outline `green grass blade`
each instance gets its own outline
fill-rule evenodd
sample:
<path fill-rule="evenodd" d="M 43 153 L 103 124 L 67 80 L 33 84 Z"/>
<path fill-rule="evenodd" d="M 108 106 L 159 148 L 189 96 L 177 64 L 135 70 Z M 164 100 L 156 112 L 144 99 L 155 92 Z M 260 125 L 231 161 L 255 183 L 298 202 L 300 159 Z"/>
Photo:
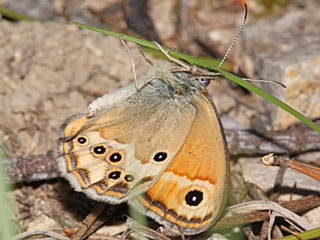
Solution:
<path fill-rule="evenodd" d="M 219 70 L 220 74 L 221 73 L 227 78 L 238 84 L 243 87 L 253 92 L 254 92 L 264 98 L 273 103 L 279 107 L 283 109 L 300 120 L 316 131 L 320 133 L 320 126 L 319 126 L 309 119 L 279 99 L 262 90 L 262 89 L 257 87 L 246 81 L 245 81 L 238 77 L 222 70 Z"/>
<path fill-rule="evenodd" d="M 7 194 L 8 191 L 11 190 L 11 186 L 4 180 L 7 179 L 7 175 L 4 166 L 4 161 L 7 157 L 4 150 L 4 145 L 2 141 L 2 136 L 3 136 L 1 128 L 0 129 L 0 211 L 1 215 L 0 220 L 0 239 L 13 239 L 14 234 L 16 229 L 16 227 L 13 221 L 14 218 L 8 201 L 9 201 Z"/>
<path fill-rule="evenodd" d="M 98 32 L 102 33 L 103 34 L 111 36 L 118 38 L 122 37 L 124 40 L 132 42 L 140 45 L 144 47 L 149 48 L 160 53 L 160 51 L 158 47 L 152 42 L 139 38 L 124 34 L 94 27 L 87 25 L 75 22 L 72 22 L 72 23 L 84 28 Z M 204 67 L 206 67 L 202 65 L 204 64 L 208 66 L 211 66 L 210 70 L 217 70 L 217 68 L 206 63 L 206 62 L 199 59 L 186 54 L 180 53 L 173 50 L 171 52 L 170 50 L 170 55 L 176 58 L 180 58 L 192 64 L 195 64 L 199 66 Z M 165 50 L 169 48 L 163 47 Z"/>
<path fill-rule="evenodd" d="M 13 20 L 20 21 L 36 21 L 36 19 L 29 17 L 26 16 L 18 13 L 7 8 L 1 5 L 0 6 L 0 13 L 1 15 Z"/>
<path fill-rule="evenodd" d="M 309 119 L 300 113 L 277 98 L 273 96 L 259 88 L 246 81 L 245 81 L 238 77 L 232 74 L 209 64 L 205 61 L 198 58 L 192 57 L 192 56 L 174 51 L 170 51 L 170 55 L 176 58 L 182 59 L 190 63 L 221 73 L 224 77 L 257 94 L 271 102 L 288 112 L 312 128 L 316 131 L 320 133 L 320 127 Z M 124 34 L 98 28 L 79 23 L 73 22 L 75 24 L 81 27 L 98 32 L 118 38 L 122 37 L 123 39 L 140 45 L 151 49 L 159 52 L 158 47 L 153 43 L 149 41 Z"/>
<path fill-rule="evenodd" d="M 300 237 L 301 235 L 301 240 L 306 240 L 319 238 L 320 236 L 320 228 L 315 228 L 317 229 L 314 229 L 307 231 L 299 233 Z M 289 235 L 291 236 L 287 236 L 276 240 L 299 240 L 299 238 L 294 235 Z"/>

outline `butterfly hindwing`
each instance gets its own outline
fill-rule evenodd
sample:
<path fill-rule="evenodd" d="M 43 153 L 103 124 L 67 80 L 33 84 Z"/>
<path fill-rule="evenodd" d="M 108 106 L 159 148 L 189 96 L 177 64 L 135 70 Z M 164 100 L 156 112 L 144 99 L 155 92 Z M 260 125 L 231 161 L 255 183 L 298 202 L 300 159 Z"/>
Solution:
<path fill-rule="evenodd" d="M 225 202 L 229 172 L 228 163 L 228 155 L 224 136 L 221 125 L 213 104 L 206 96 L 199 96 L 195 98 L 194 105 L 197 111 L 188 136 L 185 142 L 180 150 L 168 167 L 158 180 L 148 191 L 137 198 L 131 200 L 131 204 L 163 224 L 168 227 L 178 225 L 185 235 L 195 234 L 203 231 L 212 225 L 220 214 Z"/>

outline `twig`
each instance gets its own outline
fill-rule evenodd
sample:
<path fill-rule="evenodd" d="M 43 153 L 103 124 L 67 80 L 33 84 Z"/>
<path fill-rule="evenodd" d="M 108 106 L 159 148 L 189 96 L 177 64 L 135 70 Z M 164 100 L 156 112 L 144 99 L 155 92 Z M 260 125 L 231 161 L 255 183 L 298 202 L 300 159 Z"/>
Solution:
<path fill-rule="evenodd" d="M 246 224 L 263 221 L 270 217 L 267 211 L 254 211 L 241 214 L 234 214 L 230 216 L 227 213 L 231 214 L 228 207 L 225 214 L 210 230 L 217 230 L 229 228 L 234 226 Z M 297 200 L 282 203 L 279 205 L 288 210 L 296 213 L 308 210 L 318 206 L 320 206 L 320 196 L 311 195 Z M 270 210 L 268 207 L 264 210 Z M 264 202 L 266 201 L 261 201 Z"/>
<path fill-rule="evenodd" d="M 304 128 L 300 126 L 294 129 L 286 130 L 284 131 L 270 132 L 262 134 L 254 133 L 251 131 L 225 131 L 227 141 L 229 150 L 232 155 L 240 154 L 244 154 L 248 155 L 253 154 L 268 154 L 271 152 L 278 154 L 293 153 L 301 153 L 307 151 L 314 151 L 320 149 L 320 134 L 313 130 Z"/>
<path fill-rule="evenodd" d="M 255 201 L 243 203 L 233 206 L 228 208 L 228 212 L 227 215 L 230 214 L 230 215 L 237 214 L 242 214 L 254 211 L 262 211 L 267 210 L 267 211 L 271 210 L 274 211 L 279 214 L 283 217 L 289 219 L 302 227 L 306 230 L 310 230 L 314 228 L 312 225 L 295 213 L 285 208 L 274 202 L 266 201 L 261 201 Z"/>
<path fill-rule="evenodd" d="M 76 240 L 83 239 L 87 231 L 88 231 L 99 216 L 104 210 L 106 207 L 106 203 L 98 203 L 91 212 L 85 219 L 82 223 L 80 229 L 69 239 L 72 240 Z"/>
<path fill-rule="evenodd" d="M 148 237 L 152 239 L 163 240 L 169 240 L 171 239 L 162 234 L 152 229 L 142 225 L 137 222 L 133 219 L 127 216 L 126 224 L 134 231 L 130 231 L 126 234 L 125 238 L 133 232 L 136 232 L 146 237 Z M 183 238 L 182 238 L 183 240 L 185 239 Z"/>
<path fill-rule="evenodd" d="M 277 214 L 279 213 L 273 212 L 270 214 L 270 219 L 269 221 L 267 234 L 268 238 L 268 240 L 271 240 L 271 234 L 274 222 L 275 222 L 275 218 L 281 215 Z"/>
<path fill-rule="evenodd" d="M 294 223 L 288 219 L 286 219 L 284 220 L 290 224 L 290 225 L 296 229 L 301 232 L 304 230 L 302 229 Z"/>
<path fill-rule="evenodd" d="M 16 183 L 23 182 L 30 182 L 43 180 L 47 180 L 61 176 L 57 169 L 56 157 L 55 156 L 54 151 L 49 151 L 47 154 L 35 155 L 24 157 L 18 157 L 14 158 L 4 159 L 5 168 L 11 181 Z"/>
<path fill-rule="evenodd" d="M 101 214 L 91 226 L 83 236 L 84 239 L 89 236 L 93 234 L 104 224 L 105 224 L 107 219 L 108 219 L 105 214 Z"/>
<path fill-rule="evenodd" d="M 63 236 L 52 231 L 45 231 L 37 230 L 35 231 L 31 231 L 25 232 L 17 235 L 12 239 L 16 240 L 23 239 L 34 236 L 39 235 L 43 235 L 51 237 L 58 240 L 69 240 L 69 238 Z"/>
<path fill-rule="evenodd" d="M 319 181 L 320 181 L 320 168 L 310 164 L 306 163 L 299 162 L 293 159 L 291 159 L 285 156 L 277 156 L 272 153 L 262 157 L 261 160 L 266 166 L 278 166 L 284 168 L 290 168 L 300 172 L 314 178 Z"/>
<path fill-rule="evenodd" d="M 306 151 L 314 151 L 320 149 L 320 136 L 316 131 L 307 129 L 300 127 L 301 128 L 291 129 L 287 131 L 275 132 L 266 133 L 263 137 L 249 131 L 227 130 L 225 132 L 229 150 L 231 155 L 244 154 L 248 155 L 253 154 L 268 154 L 271 152 L 278 154 L 291 153 L 300 153 Z M 56 167 L 56 157 L 53 151 L 49 151 L 48 154 L 39 155 L 35 155 L 24 157 L 11 158 L 4 160 L 8 174 L 12 182 L 30 182 L 50 179 L 60 176 L 60 175 Z"/>
<path fill-rule="evenodd" d="M 284 226 L 281 226 L 281 228 L 290 233 L 294 235 L 300 240 L 302 239 L 301 235 L 300 235 L 297 233 L 291 230 Z"/>
<path fill-rule="evenodd" d="M 270 218 L 268 211 L 252 211 L 248 213 L 241 213 L 240 215 L 238 211 L 235 215 L 234 207 L 230 207 L 232 208 L 227 209 L 226 213 L 210 230 L 214 231 L 228 228 L 233 227 L 239 225 L 247 224 L 255 222 L 263 221 Z M 311 195 L 311 196 L 306 197 L 296 200 L 282 203 L 281 206 L 286 208 L 291 211 L 298 212 L 305 211 L 320 205 L 320 196 Z M 47 235 L 48 231 L 32 231 L 34 232 L 29 232 L 17 235 L 15 239 L 25 238 L 32 235 L 42 235 L 40 234 Z M 269 206 L 274 204 L 274 202 L 268 205 L 264 204 L 264 207 L 259 206 L 255 209 L 275 210 Z M 254 204 L 258 205 L 262 202 L 263 203 L 267 203 L 264 201 L 258 201 Z M 59 237 L 56 239 L 61 239 L 63 240 L 68 239 L 64 237 L 60 238 Z M 92 229 L 87 227 L 87 233 Z M 228 215 L 232 213 L 231 217 Z M 96 207 L 99 209 L 102 207 Z M 241 208 L 237 209 L 241 211 Z"/>
<path fill-rule="evenodd" d="M 270 201 L 278 202 L 279 194 L 280 196 L 280 191 L 284 176 L 285 170 L 286 169 L 279 169 L 279 172 L 278 170 L 276 178 L 275 182 L 274 187 L 270 195 L 269 200 Z M 265 220 L 262 225 L 261 230 L 260 239 L 264 239 L 267 237 L 271 239 L 271 230 L 278 227 L 279 226 L 275 225 L 273 229 L 274 220 L 274 219 L 271 218 L 274 216 L 274 212 L 272 213 L 269 221 Z"/>

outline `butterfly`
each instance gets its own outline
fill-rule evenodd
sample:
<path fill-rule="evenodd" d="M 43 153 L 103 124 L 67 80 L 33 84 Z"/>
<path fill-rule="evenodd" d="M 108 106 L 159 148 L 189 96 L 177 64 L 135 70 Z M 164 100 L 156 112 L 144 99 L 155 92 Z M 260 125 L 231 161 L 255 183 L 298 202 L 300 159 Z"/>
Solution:
<path fill-rule="evenodd" d="M 223 130 L 217 110 L 205 88 L 211 81 L 190 68 L 180 67 L 175 63 L 166 61 L 154 65 L 150 71 L 137 80 L 138 88 L 132 84 L 105 95 L 99 98 L 90 104 L 87 111 L 69 118 L 61 128 L 60 137 L 60 147 L 61 156 L 58 160 L 59 168 L 62 174 L 70 183 L 76 191 L 82 192 L 94 200 L 115 204 L 126 202 L 146 215 L 152 218 L 167 228 L 176 229 L 186 235 L 192 235 L 200 233 L 212 226 L 220 215 L 226 201 L 229 173 L 228 151 Z M 159 45 L 160 51 L 165 51 Z"/>

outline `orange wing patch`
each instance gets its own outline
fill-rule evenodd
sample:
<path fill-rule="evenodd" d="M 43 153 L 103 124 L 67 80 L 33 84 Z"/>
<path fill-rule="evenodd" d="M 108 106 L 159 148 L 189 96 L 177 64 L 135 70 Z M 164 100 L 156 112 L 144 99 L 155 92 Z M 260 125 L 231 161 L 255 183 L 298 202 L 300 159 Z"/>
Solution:
<path fill-rule="evenodd" d="M 228 180 L 229 168 L 228 156 L 224 134 L 214 106 L 207 97 L 201 96 L 196 99 L 195 105 L 197 112 L 188 136 L 184 144 L 162 176 L 159 179 L 145 194 L 139 196 L 139 200 L 143 207 L 147 209 L 147 213 L 160 221 L 166 226 L 178 225 L 186 235 L 193 234 L 203 231 L 211 226 L 219 216 L 225 203 Z"/>

